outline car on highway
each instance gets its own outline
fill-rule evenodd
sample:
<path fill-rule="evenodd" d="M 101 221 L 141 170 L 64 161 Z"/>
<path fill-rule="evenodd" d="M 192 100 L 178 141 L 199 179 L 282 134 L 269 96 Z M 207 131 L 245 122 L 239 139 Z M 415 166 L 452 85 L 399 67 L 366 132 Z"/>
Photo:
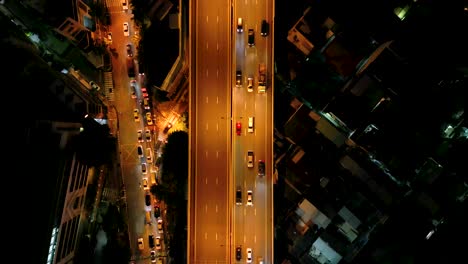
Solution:
<path fill-rule="evenodd" d="M 147 98 L 143 98 L 143 105 L 146 110 L 149 110 L 150 108 L 149 99 Z"/>
<path fill-rule="evenodd" d="M 156 239 L 156 249 L 159 250 L 161 249 L 161 240 L 160 236 L 157 236 Z"/>
<path fill-rule="evenodd" d="M 248 80 L 247 89 L 248 92 L 253 92 L 253 80 L 254 82 L 253 76 L 249 76 L 247 80 Z"/>
<path fill-rule="evenodd" d="M 145 205 L 147 206 L 151 206 L 151 197 L 149 193 L 146 193 L 145 196 Z"/>
<path fill-rule="evenodd" d="M 246 262 L 247 263 L 252 263 L 252 250 L 251 248 L 247 248 L 246 253 L 247 253 Z"/>
<path fill-rule="evenodd" d="M 239 186 L 236 191 L 236 205 L 242 205 L 242 191 Z"/>
<path fill-rule="evenodd" d="M 137 136 L 138 142 L 144 142 L 142 136 L 142 130 L 138 130 L 137 132 Z"/>
<path fill-rule="evenodd" d="M 140 145 L 138 146 L 137 147 L 137 153 L 139 158 L 143 157 L 143 150 L 141 145 Z"/>
<path fill-rule="evenodd" d="M 145 132 L 145 137 L 147 142 L 151 142 L 151 134 L 150 130 L 146 129 Z"/>
<path fill-rule="evenodd" d="M 261 36 L 268 36 L 269 32 L 269 25 L 267 21 L 266 20 L 262 20 L 261 27 Z"/>
<path fill-rule="evenodd" d="M 160 209 L 159 205 L 156 205 L 154 208 L 154 217 L 156 218 L 160 217 L 161 213 L 160 215 Z"/>
<path fill-rule="evenodd" d="M 241 135 L 241 122 L 236 122 L 236 133 L 237 135 Z"/>
<path fill-rule="evenodd" d="M 124 36 L 129 36 L 129 26 L 128 22 L 124 22 L 123 24 L 123 28 Z"/>
<path fill-rule="evenodd" d="M 161 234 L 163 231 L 163 221 L 162 219 L 158 219 L 157 225 L 158 229 L 158 230 Z"/>
<path fill-rule="evenodd" d="M 112 44 L 112 32 L 108 32 L 107 38 L 109 43 Z"/>
<path fill-rule="evenodd" d="M 149 190 L 148 179 L 147 178 L 143 178 L 143 186 L 144 190 Z"/>
<path fill-rule="evenodd" d="M 258 176 L 264 176 L 265 174 L 265 164 L 264 160 L 259 160 L 258 163 Z"/>
<path fill-rule="evenodd" d="M 135 99 L 137 98 L 136 89 L 136 82 L 137 81 L 133 80 L 130 82 L 131 92 L 131 96 L 134 100 Z"/>
<path fill-rule="evenodd" d="M 128 10 L 128 5 L 127 1 L 129 0 L 122 0 L 122 6 L 124 11 Z"/>
<path fill-rule="evenodd" d="M 150 258 L 152 263 L 156 263 L 156 252 L 153 250 L 151 250 L 150 254 Z"/>
<path fill-rule="evenodd" d="M 249 133 L 253 133 L 254 131 L 254 117 L 248 117 L 248 131 Z"/>
<path fill-rule="evenodd" d="M 243 31 L 243 19 L 239 17 L 237 21 L 237 31 L 238 33 L 242 33 Z"/>
<path fill-rule="evenodd" d="M 146 158 L 149 163 L 151 163 L 153 158 L 152 154 L 152 150 L 149 146 L 147 149 L 146 147 Z"/>
<path fill-rule="evenodd" d="M 148 125 L 153 125 L 153 122 L 152 117 L 150 112 L 148 112 L 144 115 L 146 115 L 146 120 Z"/>
<path fill-rule="evenodd" d="M 93 90 L 98 91 L 101 89 L 100 86 L 93 81 L 90 81 L 89 84 L 92 88 Z"/>
<path fill-rule="evenodd" d="M 146 163 L 142 163 L 141 165 L 142 173 L 145 174 L 147 173 L 147 164 Z"/>
<path fill-rule="evenodd" d="M 248 32 L 248 45 L 249 47 L 253 47 L 255 44 L 255 38 L 254 31 L 253 29 L 249 29 Z"/>
<path fill-rule="evenodd" d="M 133 114 L 135 122 L 139 122 L 140 120 L 139 115 L 139 111 L 138 109 L 134 109 L 133 112 Z"/>
<path fill-rule="evenodd" d="M 253 194 L 252 190 L 248 190 L 247 193 L 247 201 L 246 205 L 249 206 L 253 206 Z"/>
<path fill-rule="evenodd" d="M 250 151 L 247 152 L 247 167 L 252 168 L 254 167 L 254 152 L 250 150 Z"/>
<path fill-rule="evenodd" d="M 149 94 L 148 93 L 147 88 L 143 87 L 141 89 L 142 94 L 144 98 L 149 98 Z"/>
<path fill-rule="evenodd" d="M 144 245 L 143 238 L 139 237 L 141 238 L 138 238 L 138 246 L 139 250 L 144 250 Z"/>
<path fill-rule="evenodd" d="M 237 246 L 236 249 L 236 260 L 238 260 L 238 261 L 242 259 L 242 250 L 241 246 Z"/>
<path fill-rule="evenodd" d="M 237 70 L 236 73 L 236 87 L 241 87 L 242 85 L 242 72 L 241 70 Z"/>
<path fill-rule="evenodd" d="M 149 235 L 148 238 L 149 242 L 149 246 L 152 250 L 155 246 L 154 241 L 154 239 L 153 235 Z"/>
<path fill-rule="evenodd" d="M 129 57 L 133 57 L 133 52 L 131 44 L 127 44 L 126 46 L 127 56 Z"/>

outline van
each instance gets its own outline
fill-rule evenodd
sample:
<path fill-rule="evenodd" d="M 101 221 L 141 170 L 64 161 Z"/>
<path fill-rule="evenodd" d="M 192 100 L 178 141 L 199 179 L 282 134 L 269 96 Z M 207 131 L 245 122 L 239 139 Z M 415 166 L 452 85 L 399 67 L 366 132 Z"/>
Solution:
<path fill-rule="evenodd" d="M 128 10 L 128 5 L 127 0 L 122 0 L 122 4 L 123 10 Z"/>
<path fill-rule="evenodd" d="M 237 21 L 237 31 L 238 33 L 242 33 L 243 31 L 243 22 L 242 18 L 239 17 Z"/>
<path fill-rule="evenodd" d="M 248 131 L 249 133 L 253 133 L 254 131 L 254 117 L 249 117 L 248 120 Z"/>

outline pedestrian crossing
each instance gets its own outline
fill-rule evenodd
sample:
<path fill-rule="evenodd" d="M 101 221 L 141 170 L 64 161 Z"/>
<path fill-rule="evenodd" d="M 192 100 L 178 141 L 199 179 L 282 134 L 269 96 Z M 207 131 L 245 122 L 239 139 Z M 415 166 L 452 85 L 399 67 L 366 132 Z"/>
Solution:
<path fill-rule="evenodd" d="M 110 13 L 123 12 L 128 12 L 128 10 L 124 10 L 122 4 L 122 0 L 106 0 L 106 4 Z"/>
<path fill-rule="evenodd" d="M 112 72 L 104 72 L 104 82 L 105 92 L 106 98 L 110 101 L 115 101 L 114 88 L 113 81 L 113 77 Z"/>
<path fill-rule="evenodd" d="M 103 200 L 111 201 L 115 201 L 119 200 L 119 191 L 117 190 L 105 187 L 103 190 L 102 197 Z"/>

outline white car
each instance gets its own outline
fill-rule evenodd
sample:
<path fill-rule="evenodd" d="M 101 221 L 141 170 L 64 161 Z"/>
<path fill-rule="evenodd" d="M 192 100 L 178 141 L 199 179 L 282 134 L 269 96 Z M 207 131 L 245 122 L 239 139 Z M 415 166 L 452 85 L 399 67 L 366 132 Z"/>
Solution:
<path fill-rule="evenodd" d="M 247 85 L 247 91 L 249 92 L 253 92 L 253 81 L 254 81 L 252 76 L 249 76 L 247 80 L 248 80 Z"/>
<path fill-rule="evenodd" d="M 147 174 L 147 167 L 146 163 L 142 163 L 141 165 L 142 169 L 142 173 L 145 174 Z"/>
<path fill-rule="evenodd" d="M 128 22 L 124 22 L 123 24 L 123 28 L 124 36 L 128 36 L 130 35 L 129 32 L 129 26 Z"/>
<path fill-rule="evenodd" d="M 151 142 L 151 134 L 150 130 L 146 129 L 145 132 L 145 137 L 147 142 Z"/>
<path fill-rule="evenodd" d="M 247 160 L 248 163 L 247 164 L 248 168 L 250 168 L 254 167 L 254 152 L 252 151 L 248 151 Z"/>
<path fill-rule="evenodd" d="M 252 190 L 248 190 L 247 193 L 247 201 L 246 205 L 249 206 L 253 206 L 253 197 Z"/>
<path fill-rule="evenodd" d="M 138 247 L 140 250 L 144 250 L 144 245 L 143 238 L 138 238 Z"/>
<path fill-rule="evenodd" d="M 252 263 L 252 250 L 251 248 L 247 248 L 246 253 L 247 253 L 246 262 L 248 263 Z"/>
<path fill-rule="evenodd" d="M 144 143 L 142 136 L 142 130 L 138 130 L 137 132 L 137 136 L 138 142 L 142 143 L 143 141 Z"/>
<path fill-rule="evenodd" d="M 162 219 L 158 219 L 157 225 L 158 229 L 159 232 L 162 233 L 163 233 L 163 221 Z"/>
<path fill-rule="evenodd" d="M 152 150 L 149 146 L 147 149 L 146 147 L 146 158 L 149 163 L 153 162 L 152 161 Z"/>
<path fill-rule="evenodd" d="M 161 245 L 160 236 L 157 236 L 156 239 L 156 248 L 157 250 L 161 250 Z"/>

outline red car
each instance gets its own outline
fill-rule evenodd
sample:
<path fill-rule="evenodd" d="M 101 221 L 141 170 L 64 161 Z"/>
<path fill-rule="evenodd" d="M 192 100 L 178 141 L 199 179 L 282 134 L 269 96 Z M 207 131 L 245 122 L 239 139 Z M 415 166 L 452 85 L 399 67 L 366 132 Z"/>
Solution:
<path fill-rule="evenodd" d="M 236 122 L 236 133 L 237 135 L 241 135 L 241 123 L 240 122 Z"/>

